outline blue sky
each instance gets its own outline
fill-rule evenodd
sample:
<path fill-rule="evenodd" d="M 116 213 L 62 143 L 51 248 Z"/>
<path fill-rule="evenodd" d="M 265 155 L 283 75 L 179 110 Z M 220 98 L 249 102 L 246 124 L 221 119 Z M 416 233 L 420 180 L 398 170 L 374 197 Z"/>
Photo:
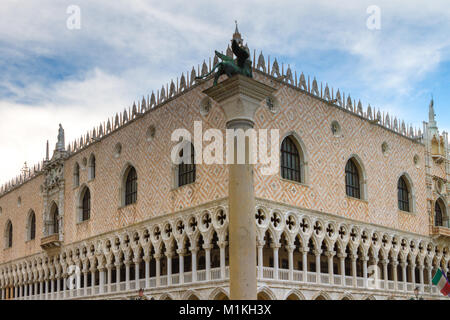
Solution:
<path fill-rule="evenodd" d="M 66 142 L 71 141 L 113 115 L 175 78 L 213 56 L 214 50 L 225 50 L 234 30 L 234 19 L 238 20 L 240 30 L 249 47 L 270 56 L 300 72 L 310 75 L 362 101 L 364 107 L 370 104 L 419 127 L 428 116 L 427 107 L 433 93 L 438 124 L 441 130 L 448 130 L 450 125 L 450 7 L 447 0 L 373 1 L 327 1 L 323 0 L 291 1 L 162 1 L 126 0 L 66 1 L 35 0 L 25 1 L 1 0 L 0 5 L 0 147 L 1 152 L 0 183 L 19 173 L 24 161 L 34 164 L 45 156 L 45 140 L 50 139 L 52 149 L 56 140 L 58 123 L 62 123 L 66 132 Z M 71 31 L 66 27 L 67 9 L 69 5 L 78 5 L 81 11 L 81 29 Z M 381 29 L 369 30 L 366 24 L 369 15 L 366 11 L 371 4 L 380 7 Z"/>

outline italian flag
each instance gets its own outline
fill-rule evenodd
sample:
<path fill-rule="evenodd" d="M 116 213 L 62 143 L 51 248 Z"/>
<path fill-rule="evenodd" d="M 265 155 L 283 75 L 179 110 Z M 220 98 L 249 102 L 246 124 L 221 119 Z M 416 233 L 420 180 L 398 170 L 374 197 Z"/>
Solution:
<path fill-rule="evenodd" d="M 434 276 L 432 280 L 432 283 L 437 286 L 440 291 L 444 296 L 449 296 L 450 298 L 450 284 L 446 276 L 443 271 L 439 268 Z"/>

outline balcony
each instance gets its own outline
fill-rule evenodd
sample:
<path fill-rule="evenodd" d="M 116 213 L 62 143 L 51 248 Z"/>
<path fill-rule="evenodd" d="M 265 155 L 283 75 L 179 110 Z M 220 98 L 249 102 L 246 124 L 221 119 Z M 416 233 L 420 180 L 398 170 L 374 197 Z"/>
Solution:
<path fill-rule="evenodd" d="M 450 237 L 450 228 L 443 226 L 432 226 L 431 234 L 436 237 L 438 238 L 442 238 L 443 239 L 447 237 Z"/>
<path fill-rule="evenodd" d="M 195 274 L 195 280 L 192 272 L 187 272 L 168 275 L 163 275 L 133 280 L 101 284 L 93 287 L 88 284 L 87 287 L 46 292 L 41 292 L 34 295 L 21 296 L 15 299 L 22 300 L 48 300 L 97 298 L 101 299 L 109 297 L 123 298 L 127 296 L 136 296 L 138 288 L 144 288 L 152 292 L 161 291 L 182 286 L 188 284 L 193 284 L 217 286 L 217 281 L 229 281 L 229 267 L 227 266 L 224 271 L 219 268 L 212 268 L 207 276 L 207 270 L 198 270 Z M 427 284 L 387 280 L 382 279 L 375 281 L 361 277 L 345 276 L 335 274 L 331 276 L 326 273 L 306 272 L 297 270 L 279 269 L 277 273 L 273 267 L 263 267 L 262 274 L 258 279 L 259 284 L 265 284 L 269 286 L 275 282 L 302 289 L 302 285 L 313 285 L 319 289 L 324 290 L 332 286 L 343 288 L 348 291 L 355 290 L 369 294 L 376 292 L 389 296 L 394 295 L 412 295 L 415 287 L 420 286 L 421 294 L 426 298 L 433 298 L 440 297 L 437 287 Z"/>
<path fill-rule="evenodd" d="M 50 250 L 58 248 L 60 248 L 61 244 L 61 242 L 59 238 L 59 234 L 57 233 L 41 238 L 41 242 L 40 244 L 42 249 L 46 250 Z"/>

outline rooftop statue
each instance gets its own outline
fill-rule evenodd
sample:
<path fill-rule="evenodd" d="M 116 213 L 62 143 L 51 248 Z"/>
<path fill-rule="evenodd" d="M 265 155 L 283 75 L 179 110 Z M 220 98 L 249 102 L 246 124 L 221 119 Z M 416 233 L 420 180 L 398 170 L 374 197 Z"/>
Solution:
<path fill-rule="evenodd" d="M 204 79 L 211 75 L 214 71 L 215 75 L 213 86 L 216 86 L 219 79 L 221 75 L 225 74 L 229 77 L 239 74 L 252 78 L 252 63 L 250 59 L 250 54 L 248 48 L 244 45 L 237 27 L 237 22 L 236 24 L 236 30 L 233 36 L 232 45 L 232 50 L 237 59 L 235 60 L 232 58 L 215 51 L 215 55 L 222 60 L 215 65 L 210 72 L 204 75 L 205 76 L 196 77 L 197 80 Z"/>

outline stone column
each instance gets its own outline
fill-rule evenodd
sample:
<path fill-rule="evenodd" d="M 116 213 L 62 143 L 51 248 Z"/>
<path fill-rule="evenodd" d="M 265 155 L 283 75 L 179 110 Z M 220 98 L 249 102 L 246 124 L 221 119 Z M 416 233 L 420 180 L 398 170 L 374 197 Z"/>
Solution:
<path fill-rule="evenodd" d="M 384 290 L 388 290 L 388 260 L 386 259 L 384 259 L 380 262 L 383 264 L 383 268 L 384 284 Z"/>
<path fill-rule="evenodd" d="M 120 274 L 120 268 L 121 264 L 122 263 L 118 262 L 116 264 L 115 262 L 116 272 L 116 292 L 120 291 L 120 283 L 121 279 Z"/>
<path fill-rule="evenodd" d="M 87 296 L 88 279 L 88 272 L 87 268 L 83 270 L 83 295 L 86 296 Z"/>
<path fill-rule="evenodd" d="M 167 284 L 169 287 L 172 283 L 172 255 L 173 255 L 171 251 L 167 251 L 166 253 L 167 261 Z"/>
<path fill-rule="evenodd" d="M 227 244 L 225 241 L 219 243 L 220 253 L 220 263 L 221 279 L 225 279 L 226 275 L 226 264 L 225 253 L 225 249 Z"/>
<path fill-rule="evenodd" d="M 106 290 L 109 294 L 111 292 L 112 276 L 112 270 L 113 266 L 110 262 L 107 266 L 107 283 Z"/>
<path fill-rule="evenodd" d="M 411 282 L 413 285 L 414 286 L 416 282 L 415 275 L 415 262 L 411 262 L 410 265 L 411 278 Z"/>
<path fill-rule="evenodd" d="M 191 266 L 192 278 L 192 282 L 196 282 L 197 280 L 197 254 L 198 248 L 192 248 L 192 247 L 190 248 L 191 254 Z"/>
<path fill-rule="evenodd" d="M 341 285 L 344 286 L 345 286 L 345 259 L 347 255 L 344 253 L 338 253 L 338 257 L 340 262 L 340 267 L 341 281 Z"/>
<path fill-rule="evenodd" d="M 273 253 L 273 260 L 274 266 L 273 270 L 274 274 L 274 279 L 277 280 L 279 279 L 279 259 L 278 254 L 280 246 L 278 245 L 272 245 Z"/>
<path fill-rule="evenodd" d="M 420 285 L 421 291 L 423 294 L 424 290 L 424 266 L 423 264 L 419 264 L 419 269 Z"/>
<path fill-rule="evenodd" d="M 356 264 L 357 256 L 356 254 L 352 254 L 351 256 L 352 268 L 353 286 L 353 287 L 357 287 L 357 275 Z"/>
<path fill-rule="evenodd" d="M 404 286 L 403 291 L 407 291 L 407 274 L 406 270 L 407 266 L 407 262 L 406 261 L 402 261 L 401 264 L 402 270 L 402 274 L 403 282 Z"/>
<path fill-rule="evenodd" d="M 161 272 L 160 264 L 161 254 L 159 253 L 155 253 L 154 255 L 156 267 L 156 287 L 159 287 L 160 285 L 160 270 Z"/>
<path fill-rule="evenodd" d="M 179 284 L 183 284 L 184 282 L 184 258 L 185 250 L 183 249 L 178 249 L 177 251 L 179 258 Z"/>
<path fill-rule="evenodd" d="M 96 267 L 92 267 L 91 269 L 90 267 L 91 277 L 91 295 L 94 295 L 95 293 L 95 283 L 96 279 L 95 275 Z"/>
<path fill-rule="evenodd" d="M 130 290 L 130 266 L 131 262 L 129 261 L 125 261 L 126 272 L 125 277 L 125 289 L 126 291 Z"/>
<path fill-rule="evenodd" d="M 145 263 L 145 288 L 148 289 L 150 288 L 150 259 L 151 259 L 150 255 L 145 255 L 143 259 L 144 259 Z"/>
<path fill-rule="evenodd" d="M 307 265 L 307 258 L 308 248 L 303 248 L 301 249 L 302 255 L 302 260 L 303 278 L 303 282 L 308 282 L 307 274 L 308 270 Z"/>
<path fill-rule="evenodd" d="M 140 281 L 139 277 L 140 269 L 140 264 L 141 260 L 139 259 L 134 259 L 135 271 L 135 289 L 138 290 L 140 289 Z"/>
<path fill-rule="evenodd" d="M 291 281 L 293 281 L 293 272 L 294 268 L 293 253 L 295 249 L 295 245 L 288 245 L 286 248 L 288 252 L 288 258 L 289 274 L 289 278 L 287 278 Z"/>
<path fill-rule="evenodd" d="M 365 255 L 363 258 L 362 256 L 363 266 L 363 287 L 366 288 L 368 287 L 367 278 L 367 263 L 368 259 Z"/>
<path fill-rule="evenodd" d="M 99 294 L 103 294 L 105 291 L 105 267 L 103 266 L 99 266 Z"/>
<path fill-rule="evenodd" d="M 328 251 L 327 250 L 326 255 L 328 259 L 328 267 L 329 279 L 329 283 L 330 285 L 334 284 L 334 273 L 333 258 L 335 254 L 335 252 L 333 251 Z"/>
<path fill-rule="evenodd" d="M 259 242 L 259 240 L 257 246 L 258 254 L 257 252 L 258 262 L 258 278 L 261 279 L 263 278 L 263 254 L 264 242 Z"/>
<path fill-rule="evenodd" d="M 249 162 L 249 144 L 245 145 L 245 150 L 238 150 L 234 143 L 234 150 L 246 155 L 244 163 L 237 164 L 235 151 L 233 159 L 228 159 L 234 164 L 228 164 L 229 174 L 228 194 L 229 214 L 230 290 L 230 299 L 235 300 L 257 300 L 256 253 L 255 198 L 253 180 L 253 164 Z M 254 115 L 261 102 L 267 98 L 275 89 L 253 79 L 240 75 L 236 75 L 203 92 L 209 96 L 219 104 L 226 116 L 226 129 L 239 129 L 246 130 L 254 127 Z"/>
<path fill-rule="evenodd" d="M 211 261 L 210 254 L 212 246 L 209 244 L 204 244 L 203 247 L 205 251 L 205 255 L 206 275 L 206 279 L 207 281 L 211 279 L 210 271 L 211 269 Z"/>
<path fill-rule="evenodd" d="M 398 262 L 396 259 L 393 259 L 392 264 L 392 268 L 394 283 L 394 290 L 398 290 L 397 268 Z"/>
<path fill-rule="evenodd" d="M 320 259 L 322 251 L 322 250 L 318 249 L 320 250 L 314 250 L 315 257 L 316 269 L 316 283 L 321 283 L 320 274 L 321 265 L 320 263 Z"/>

